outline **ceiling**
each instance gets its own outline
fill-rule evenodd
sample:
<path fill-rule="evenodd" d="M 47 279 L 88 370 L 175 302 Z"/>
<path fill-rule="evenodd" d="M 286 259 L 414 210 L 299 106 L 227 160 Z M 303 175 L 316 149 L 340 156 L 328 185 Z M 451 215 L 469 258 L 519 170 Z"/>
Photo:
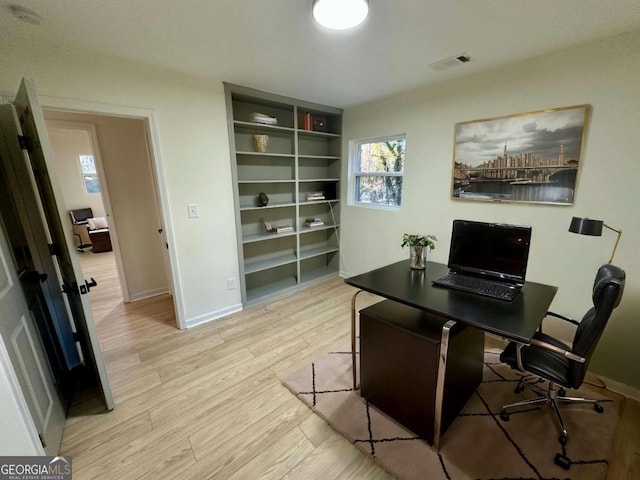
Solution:
<path fill-rule="evenodd" d="M 423 85 L 436 83 L 525 59 L 565 47 L 640 28 L 640 0 L 370 0 L 370 14 L 364 24 L 350 31 L 337 32 L 324 29 L 312 21 L 310 0 L 0 0 L 0 38 L 45 43 L 66 49 L 135 61 L 218 81 L 225 81 L 298 98 L 341 107 L 352 106 Z M 463 52 L 470 56 L 471 62 L 440 72 L 434 71 L 427 65 Z M 9 5 L 19 5 L 37 12 L 43 20 L 39 26 L 18 21 L 10 14 Z"/>

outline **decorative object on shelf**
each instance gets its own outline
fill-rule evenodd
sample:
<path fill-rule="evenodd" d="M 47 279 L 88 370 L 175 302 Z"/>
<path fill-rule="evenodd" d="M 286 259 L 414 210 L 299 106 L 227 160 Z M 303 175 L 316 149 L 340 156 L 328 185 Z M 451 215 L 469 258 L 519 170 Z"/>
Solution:
<path fill-rule="evenodd" d="M 577 177 L 585 136 L 585 128 L 590 108 L 588 104 L 457 123 L 455 128 L 454 159 L 452 185 L 452 198 L 468 200 L 522 202 L 567 205 L 573 204 Z"/>
<path fill-rule="evenodd" d="M 410 269 L 422 270 L 426 268 L 426 263 L 427 249 L 431 250 L 435 249 L 435 243 L 438 239 L 433 235 L 409 234 L 403 234 L 402 247 L 406 246 L 410 247 Z"/>
<path fill-rule="evenodd" d="M 622 234 L 622 230 L 616 229 L 606 224 L 601 220 L 596 220 L 587 218 L 573 217 L 569 228 L 569 232 L 585 235 L 594 236 L 601 236 L 604 227 L 617 233 L 617 237 L 613 249 L 611 256 L 608 263 L 612 263 L 620 240 Z"/>
<path fill-rule="evenodd" d="M 316 115 L 312 115 L 311 128 L 313 131 L 320 132 L 326 132 L 327 130 L 327 118 L 323 116 Z"/>
<path fill-rule="evenodd" d="M 269 198 L 268 197 L 264 192 L 260 192 L 258 195 L 257 200 L 257 205 L 261 207 L 267 206 L 269 202 Z"/>
<path fill-rule="evenodd" d="M 324 192 L 318 191 L 314 191 L 316 192 L 308 192 L 306 197 L 307 201 L 312 201 L 325 200 L 325 197 Z"/>
<path fill-rule="evenodd" d="M 269 136 L 267 135 L 261 134 L 258 134 L 254 135 L 254 146 L 256 151 L 261 153 L 265 153 L 267 149 L 267 147 L 269 140 Z"/>
<path fill-rule="evenodd" d="M 359 25 L 365 20 L 368 15 L 369 9 L 368 0 L 314 0 L 312 8 L 313 17 L 318 24 L 324 27 L 335 30 L 343 30 L 353 28 Z"/>
<path fill-rule="evenodd" d="M 277 118 L 258 112 L 254 112 L 250 115 L 249 119 L 251 122 L 264 124 L 266 125 L 277 126 L 278 122 Z"/>

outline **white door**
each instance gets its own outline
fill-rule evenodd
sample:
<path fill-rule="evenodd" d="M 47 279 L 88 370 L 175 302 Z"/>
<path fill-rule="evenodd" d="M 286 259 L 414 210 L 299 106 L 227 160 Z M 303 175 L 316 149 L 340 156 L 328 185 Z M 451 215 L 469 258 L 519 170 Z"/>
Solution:
<path fill-rule="evenodd" d="M 41 215 L 48 235 L 56 267 L 77 332 L 85 364 L 94 373 L 95 379 L 102 391 L 107 410 L 113 409 L 114 403 L 94 322 L 92 316 L 88 293 L 90 283 L 84 281 L 79 260 L 69 252 L 75 247 L 71 232 L 63 227 L 68 221 L 68 214 L 64 206 L 55 167 L 52 150 L 47 136 L 45 122 L 32 81 L 23 79 L 15 101 L 15 109 L 19 122 L 15 127 L 18 135 L 24 138 L 22 143 L 28 153 L 30 173 Z"/>
<path fill-rule="evenodd" d="M 20 283 L 29 281 L 29 271 L 22 260 L 16 258 L 8 244 L 4 223 L 0 219 L 0 310 L 2 314 L 0 321 L 0 335 L 4 343 L 33 421 L 46 453 L 50 455 L 57 455 L 62 435 L 65 418 L 65 412 L 43 344 L 41 336 L 36 324 L 37 319 L 43 321 L 42 304 L 33 296 L 28 302 Z"/>

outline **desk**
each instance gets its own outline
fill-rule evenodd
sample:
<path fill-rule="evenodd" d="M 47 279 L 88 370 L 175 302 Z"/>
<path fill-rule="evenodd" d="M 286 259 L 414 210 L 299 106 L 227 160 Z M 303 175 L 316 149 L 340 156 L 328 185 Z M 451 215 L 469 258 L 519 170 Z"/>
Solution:
<path fill-rule="evenodd" d="M 448 272 L 448 266 L 428 261 L 424 271 L 410 269 L 408 260 L 404 260 L 366 273 L 345 279 L 346 283 L 359 289 L 352 298 L 351 338 L 353 378 L 354 389 L 357 388 L 356 373 L 356 297 L 363 290 L 424 311 L 438 315 L 448 320 L 443 327 L 440 361 L 436 391 L 436 411 L 441 413 L 448 345 L 447 339 L 452 328 L 459 322 L 523 344 L 528 344 L 545 316 L 557 290 L 557 287 L 531 282 L 526 282 L 520 293 L 512 302 L 508 302 L 478 295 L 433 286 L 431 282 Z M 441 417 L 436 414 L 434 432 L 434 447 L 438 449 Z"/>

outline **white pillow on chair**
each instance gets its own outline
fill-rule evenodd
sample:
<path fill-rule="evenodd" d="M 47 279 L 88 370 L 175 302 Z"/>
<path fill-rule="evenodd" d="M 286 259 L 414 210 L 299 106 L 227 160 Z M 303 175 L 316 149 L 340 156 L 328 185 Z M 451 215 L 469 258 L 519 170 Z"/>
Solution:
<path fill-rule="evenodd" d="M 105 217 L 96 217 L 94 218 L 90 218 L 86 219 L 88 220 L 89 229 L 92 230 L 100 229 L 104 229 L 108 228 L 108 225 Z"/>

